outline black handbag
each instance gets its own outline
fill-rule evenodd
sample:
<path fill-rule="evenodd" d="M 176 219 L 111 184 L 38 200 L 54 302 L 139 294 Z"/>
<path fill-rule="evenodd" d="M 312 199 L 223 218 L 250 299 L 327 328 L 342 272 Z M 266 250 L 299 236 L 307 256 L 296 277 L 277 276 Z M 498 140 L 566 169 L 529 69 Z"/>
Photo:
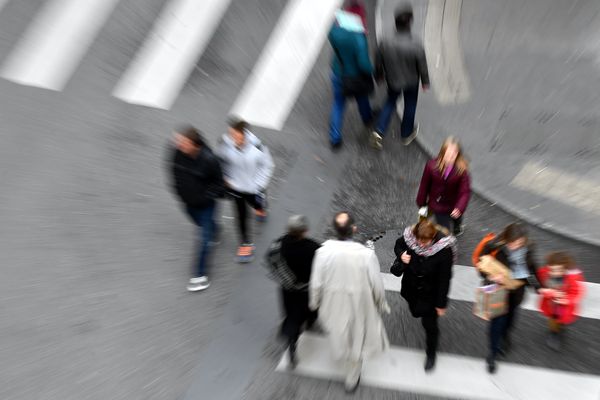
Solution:
<path fill-rule="evenodd" d="M 339 60 L 342 71 L 342 91 L 345 97 L 358 96 L 367 96 L 371 94 L 374 90 L 374 85 L 373 76 L 366 74 L 361 74 L 357 76 L 344 76 L 344 64 L 337 49 L 333 46 L 332 46 L 338 60 Z"/>

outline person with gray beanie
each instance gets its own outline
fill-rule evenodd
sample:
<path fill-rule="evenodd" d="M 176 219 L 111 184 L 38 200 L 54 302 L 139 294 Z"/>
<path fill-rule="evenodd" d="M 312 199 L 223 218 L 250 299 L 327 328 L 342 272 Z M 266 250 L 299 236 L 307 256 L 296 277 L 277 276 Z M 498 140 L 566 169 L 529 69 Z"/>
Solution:
<path fill-rule="evenodd" d="M 306 237 L 309 228 L 308 217 L 301 215 L 294 215 L 289 218 L 287 226 L 287 232 L 281 239 L 281 255 L 295 279 L 293 287 L 281 287 L 283 306 L 285 316 L 280 332 L 288 339 L 289 347 L 290 364 L 293 368 L 297 364 L 296 349 L 296 344 L 304 323 L 310 329 L 317 319 L 317 312 L 309 309 L 308 283 L 310 279 L 313 259 L 316 251 L 320 246 L 318 242 Z"/>

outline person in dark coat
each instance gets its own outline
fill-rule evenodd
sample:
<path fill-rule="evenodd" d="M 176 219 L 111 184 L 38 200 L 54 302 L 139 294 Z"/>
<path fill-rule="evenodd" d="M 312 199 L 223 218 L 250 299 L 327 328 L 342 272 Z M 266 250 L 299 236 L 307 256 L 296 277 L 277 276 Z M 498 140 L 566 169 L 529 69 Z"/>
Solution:
<path fill-rule="evenodd" d="M 382 149 L 382 140 L 385 135 L 392 117 L 396 112 L 396 104 L 399 98 L 403 97 L 404 107 L 400 132 L 401 140 L 404 145 L 409 145 L 414 139 L 418 132 L 414 125 L 419 89 L 419 83 L 425 92 L 429 87 L 429 76 L 425 52 L 421 41 L 411 34 L 411 30 L 413 19 L 413 13 L 412 4 L 403 1 L 396 9 L 394 15 L 396 34 L 382 38 L 376 53 L 375 70 L 375 76 L 378 82 L 386 80 L 388 96 L 378 117 L 375 129 L 371 134 L 370 143 L 376 149 Z"/>
<path fill-rule="evenodd" d="M 436 225 L 428 220 L 423 220 L 416 225 L 405 229 L 402 236 L 396 241 L 394 251 L 397 258 L 391 270 L 392 274 L 402 277 L 402 283 L 401 294 L 408 303 L 411 314 L 416 318 L 420 318 L 426 333 L 426 355 L 425 370 L 430 371 L 435 365 L 439 337 L 438 318 L 445 315 L 448 302 L 448 295 L 452 273 L 452 267 L 457 256 L 456 245 L 456 238 L 448 234 L 444 228 Z"/>
<path fill-rule="evenodd" d="M 437 157 L 427 162 L 420 184 L 416 201 L 418 207 L 428 206 L 429 213 L 434 215 L 437 224 L 443 226 L 455 235 L 460 235 L 462 231 L 462 217 L 467 207 L 471 195 L 468 163 L 464 157 L 460 144 L 454 137 L 450 136 L 446 139 L 441 147 Z"/>
<path fill-rule="evenodd" d="M 321 245 L 317 242 L 306 237 L 308 230 L 308 219 L 302 215 L 296 215 L 289 218 L 286 235 L 282 238 L 281 247 L 281 254 L 287 265 L 296 277 L 296 285 L 304 286 L 304 290 L 287 290 L 282 287 L 282 297 L 285 314 L 285 318 L 282 325 L 282 334 L 288 338 L 289 344 L 290 363 L 293 367 L 297 364 L 296 349 L 296 344 L 304 323 L 309 329 L 316 322 L 318 313 L 309 309 L 309 303 L 308 284 L 310 280 L 313 259 L 316 251 Z"/>
<path fill-rule="evenodd" d="M 505 227 L 502 233 L 496 238 L 487 243 L 480 256 L 493 255 L 495 259 L 510 269 L 512 279 L 522 281 L 522 285 L 508 293 L 508 313 L 491 320 L 489 333 L 490 341 L 490 351 L 486 360 L 489 373 L 496 373 L 496 357 L 507 352 L 512 344 L 510 335 L 516 316 L 518 308 L 524 299 L 526 286 L 533 286 L 537 291 L 541 287 L 536 277 L 536 263 L 534 257 L 534 246 L 530 241 L 525 227 L 519 223 L 512 223 Z M 485 284 L 494 282 L 502 285 L 502 276 L 491 276 L 481 273 Z"/>
<path fill-rule="evenodd" d="M 198 130 L 190 126 L 186 126 L 175 131 L 170 162 L 170 171 L 172 175 L 172 184 L 174 191 L 183 204 L 188 215 L 198 227 L 198 235 L 200 242 L 194 274 L 186 288 L 190 291 L 199 291 L 207 289 L 210 284 L 206 275 L 206 269 L 211 245 L 217 232 L 217 228 L 214 218 L 216 199 L 224 195 L 224 179 L 219 161 L 205 142 Z"/>

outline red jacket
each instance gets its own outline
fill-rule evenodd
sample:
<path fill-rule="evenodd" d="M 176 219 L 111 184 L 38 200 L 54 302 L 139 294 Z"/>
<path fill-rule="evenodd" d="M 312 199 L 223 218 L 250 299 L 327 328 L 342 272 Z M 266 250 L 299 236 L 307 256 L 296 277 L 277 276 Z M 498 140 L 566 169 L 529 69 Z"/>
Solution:
<path fill-rule="evenodd" d="M 562 288 L 558 289 L 565 293 L 565 298 L 568 304 L 556 304 L 553 300 L 552 294 L 543 294 L 540 298 L 540 308 L 544 315 L 551 317 L 556 316 L 559 323 L 564 324 L 568 324 L 572 323 L 576 320 L 579 309 L 579 304 L 583 296 L 584 290 L 583 280 L 584 280 L 581 270 L 577 269 L 573 269 L 566 272 L 564 276 Z M 549 267 L 545 266 L 537 271 L 538 278 L 543 287 L 547 287 L 547 283 L 549 279 Z"/>
<path fill-rule="evenodd" d="M 458 175 L 455 167 L 451 172 L 446 180 L 437 167 L 437 159 L 432 159 L 426 164 L 420 184 L 416 201 L 419 207 L 428 206 L 431 213 L 450 214 L 457 207 L 462 213 L 466 210 L 470 196 L 470 179 L 468 171 L 464 171 L 462 174 Z"/>

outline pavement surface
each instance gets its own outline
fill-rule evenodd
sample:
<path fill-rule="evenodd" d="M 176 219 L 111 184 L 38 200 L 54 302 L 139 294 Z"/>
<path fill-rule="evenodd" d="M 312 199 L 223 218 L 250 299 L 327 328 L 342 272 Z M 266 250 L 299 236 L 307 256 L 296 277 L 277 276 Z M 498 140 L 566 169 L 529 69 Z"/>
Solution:
<path fill-rule="evenodd" d="M 163 162 L 170 129 L 184 120 L 200 127 L 213 144 L 225 129 L 224 121 L 286 5 L 284 0 L 248 0 L 232 2 L 170 111 L 126 104 L 110 95 L 167 2 L 160 0 L 121 0 L 61 91 L 50 91 L 0 80 L 0 169 L 4 189 L 0 192 L 0 252 L 3 256 L 0 295 L 0 399 L 74 399 L 282 399 L 347 398 L 340 383 L 274 372 L 285 347 L 275 338 L 279 319 L 277 289 L 266 277 L 258 261 L 243 267 L 232 262 L 237 241 L 231 204 L 222 202 L 219 214 L 224 243 L 215 250 L 211 272 L 212 285 L 206 292 L 191 294 L 185 291 L 194 251 L 194 230 L 168 189 Z M 393 233 L 416 219 L 415 193 L 426 156 L 417 145 L 403 147 L 390 136 L 382 153 L 370 150 L 354 105 L 348 107 L 344 133 L 346 144 L 342 152 L 331 154 L 327 146 L 327 121 L 331 98 L 328 74 L 330 49 L 324 46 L 281 132 L 256 129 L 272 151 L 277 167 L 271 190 L 272 216 L 266 224 L 253 226 L 259 255 L 270 240 L 281 233 L 288 215 L 302 211 L 310 217 L 314 237 L 327 238 L 331 213 L 344 208 L 354 213 L 364 235 L 387 230 L 386 240 L 393 241 Z M 510 362 L 600 376 L 595 342 L 600 326 L 596 319 L 582 319 L 571 329 L 567 351 L 558 355 L 543 350 L 544 321 L 535 311 L 524 311 L 518 327 L 519 341 Z M 471 316 L 468 302 L 455 302 L 443 326 L 442 351 L 481 358 L 485 350 L 484 325 Z M 460 239 L 460 263 L 467 264 L 471 250 L 485 232 L 498 230 L 515 217 L 475 195 L 465 217 L 467 231 Z M 0 11 L 0 63 L 7 59 L 44 2 L 37 0 L 9 0 Z M 574 252 L 589 282 L 600 283 L 599 248 L 531 226 L 531 234 L 539 249 L 538 260 L 549 249 L 566 248 Z M 394 311 L 385 322 L 393 344 L 419 350 L 423 347 L 420 325 L 408 316 L 398 293 L 387 294 Z M 354 398 L 385 399 L 430 399 L 427 395 L 363 386 Z M 377 246 L 383 272 L 389 263 L 389 242 Z M 422 98 L 420 119 L 425 121 L 428 94 Z M 374 7 L 368 8 L 373 27 Z M 382 92 L 373 101 L 382 101 Z"/>
<path fill-rule="evenodd" d="M 596 245 L 600 244 L 600 138 L 597 134 L 600 114 L 598 91 L 600 62 L 599 36 L 596 27 L 600 22 L 598 3 L 592 0 L 572 2 L 536 0 L 521 1 L 433 0 L 429 2 L 416 2 L 422 19 L 417 22 L 425 41 L 435 96 L 422 96 L 420 106 L 421 131 L 418 141 L 429 154 L 436 154 L 445 137 L 453 134 L 461 140 L 471 163 L 473 187 L 481 195 L 509 212 L 545 229 Z M 432 21 L 443 29 L 429 29 Z"/>

